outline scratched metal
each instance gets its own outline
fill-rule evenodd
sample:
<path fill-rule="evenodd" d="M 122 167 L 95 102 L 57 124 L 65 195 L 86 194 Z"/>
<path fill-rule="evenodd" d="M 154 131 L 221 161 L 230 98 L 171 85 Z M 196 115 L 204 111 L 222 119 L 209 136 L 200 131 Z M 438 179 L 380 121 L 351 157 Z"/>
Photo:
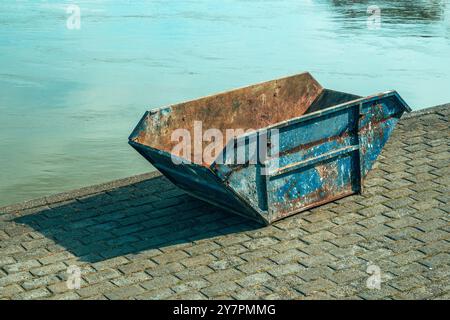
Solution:
<path fill-rule="evenodd" d="M 364 178 L 370 170 L 403 113 L 411 110 L 395 90 L 367 97 L 363 97 L 322 88 L 308 72 L 196 100 L 158 109 L 145 114 L 129 138 L 129 143 L 142 155 L 174 183 L 192 195 L 228 210 L 267 224 L 279 219 L 351 194 L 362 192 Z M 192 125 L 195 120 L 203 122 L 203 131 L 209 128 L 228 129 L 257 129 L 255 133 L 247 134 L 244 145 L 236 143 L 241 136 L 223 142 L 233 148 L 224 148 L 222 156 L 227 160 L 226 150 L 248 151 L 250 138 L 262 130 L 279 129 L 279 153 L 257 164 L 226 164 L 205 162 L 176 165 L 172 162 L 170 151 L 175 143 L 170 140 L 171 131 L 180 127 L 193 131 Z M 263 174 L 263 168 L 271 168 L 267 174 Z"/>

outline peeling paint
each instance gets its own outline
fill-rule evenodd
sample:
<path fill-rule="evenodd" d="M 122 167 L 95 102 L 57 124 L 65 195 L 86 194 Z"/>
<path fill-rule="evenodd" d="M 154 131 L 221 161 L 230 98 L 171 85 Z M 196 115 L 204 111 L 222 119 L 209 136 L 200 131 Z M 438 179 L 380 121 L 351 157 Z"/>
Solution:
<path fill-rule="evenodd" d="M 143 118 L 131 135 L 129 143 L 173 182 L 193 195 L 228 210 L 267 224 L 285 217 L 354 193 L 362 192 L 364 178 L 372 167 L 402 114 L 410 109 L 397 92 L 391 91 L 363 98 L 353 95 L 322 88 L 308 73 L 252 86 L 149 112 Z M 210 163 L 174 165 L 170 158 L 171 143 L 168 139 L 171 130 L 181 125 L 188 124 L 195 120 L 203 120 L 205 126 L 224 129 L 250 127 L 259 130 L 279 129 L 279 154 L 273 155 L 261 163 L 229 164 Z M 233 137 L 225 143 L 236 145 L 237 137 Z M 275 160 L 279 167 L 273 166 Z M 268 174 L 263 174 L 268 167 Z"/>

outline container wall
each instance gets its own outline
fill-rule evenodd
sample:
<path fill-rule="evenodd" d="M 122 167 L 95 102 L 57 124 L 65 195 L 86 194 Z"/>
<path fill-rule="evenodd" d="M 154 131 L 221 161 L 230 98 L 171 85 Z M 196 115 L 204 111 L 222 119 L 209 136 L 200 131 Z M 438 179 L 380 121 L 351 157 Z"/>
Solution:
<path fill-rule="evenodd" d="M 378 156 L 381 152 L 385 144 L 388 140 L 398 121 L 406 110 L 403 103 L 397 95 L 390 95 L 390 96 L 372 100 L 361 105 L 361 115 L 359 123 L 359 133 L 362 157 L 362 175 L 365 177 L 372 167 Z"/>
<path fill-rule="evenodd" d="M 241 134 L 241 130 L 256 130 L 303 115 L 324 89 L 308 72 L 297 75 L 258 84 L 162 108 L 149 111 L 140 124 L 140 129 L 132 137 L 133 141 L 153 148 L 171 153 L 177 142 L 172 139 L 172 133 L 176 130 L 184 130 L 190 138 L 203 144 L 201 150 L 209 143 L 202 140 L 202 133 L 210 129 L 216 129 L 223 134 L 224 145 L 233 138 Z M 197 151 L 192 147 L 189 160 L 198 159 Z M 204 160 L 203 165 L 208 166 L 212 162 Z"/>
<path fill-rule="evenodd" d="M 190 194 L 205 201 L 227 209 L 239 214 L 245 215 L 258 221 L 263 222 L 258 214 L 235 194 L 232 189 L 228 188 L 227 184 L 220 180 L 209 168 L 193 164 L 174 164 L 169 154 L 140 145 L 132 144 L 133 147 L 150 162 L 173 183 Z"/>
<path fill-rule="evenodd" d="M 275 220 L 291 214 L 359 191 L 360 178 L 358 144 L 358 106 L 348 108 L 300 122 L 280 129 L 280 145 L 279 166 L 267 177 L 267 189 L 270 220 Z"/>

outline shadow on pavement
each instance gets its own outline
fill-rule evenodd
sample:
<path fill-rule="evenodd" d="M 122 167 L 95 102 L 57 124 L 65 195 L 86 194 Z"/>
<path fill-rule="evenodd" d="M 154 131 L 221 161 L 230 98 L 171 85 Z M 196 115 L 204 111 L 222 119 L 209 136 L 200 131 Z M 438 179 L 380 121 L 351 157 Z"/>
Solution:
<path fill-rule="evenodd" d="M 163 177 L 159 177 L 67 202 L 59 206 L 26 216 L 15 218 L 15 222 L 27 225 L 77 256 L 80 260 L 92 263 L 123 255 L 133 254 L 152 249 L 159 249 L 172 245 L 187 243 L 197 240 L 259 228 L 261 225 L 203 202 L 187 195 Z"/>

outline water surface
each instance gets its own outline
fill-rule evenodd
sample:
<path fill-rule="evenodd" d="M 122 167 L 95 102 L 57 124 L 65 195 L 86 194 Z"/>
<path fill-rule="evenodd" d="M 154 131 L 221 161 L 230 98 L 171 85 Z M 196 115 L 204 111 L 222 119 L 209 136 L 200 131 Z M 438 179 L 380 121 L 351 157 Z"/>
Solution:
<path fill-rule="evenodd" d="M 126 144 L 128 135 L 145 110 L 209 94 L 306 70 L 311 72 L 325 87 L 365 95 L 396 88 L 414 110 L 450 101 L 450 1 L 331 1 L 319 0 L 267 1 L 261 0 L 219 1 L 80 0 L 76 1 L 6 0 L 0 2 L 0 206 L 148 171 L 152 168 Z M 66 29 L 67 3 L 77 3 L 81 10 L 81 30 Z M 374 4 L 381 8 L 381 24 L 379 29 L 367 28 L 367 7 Z"/>

